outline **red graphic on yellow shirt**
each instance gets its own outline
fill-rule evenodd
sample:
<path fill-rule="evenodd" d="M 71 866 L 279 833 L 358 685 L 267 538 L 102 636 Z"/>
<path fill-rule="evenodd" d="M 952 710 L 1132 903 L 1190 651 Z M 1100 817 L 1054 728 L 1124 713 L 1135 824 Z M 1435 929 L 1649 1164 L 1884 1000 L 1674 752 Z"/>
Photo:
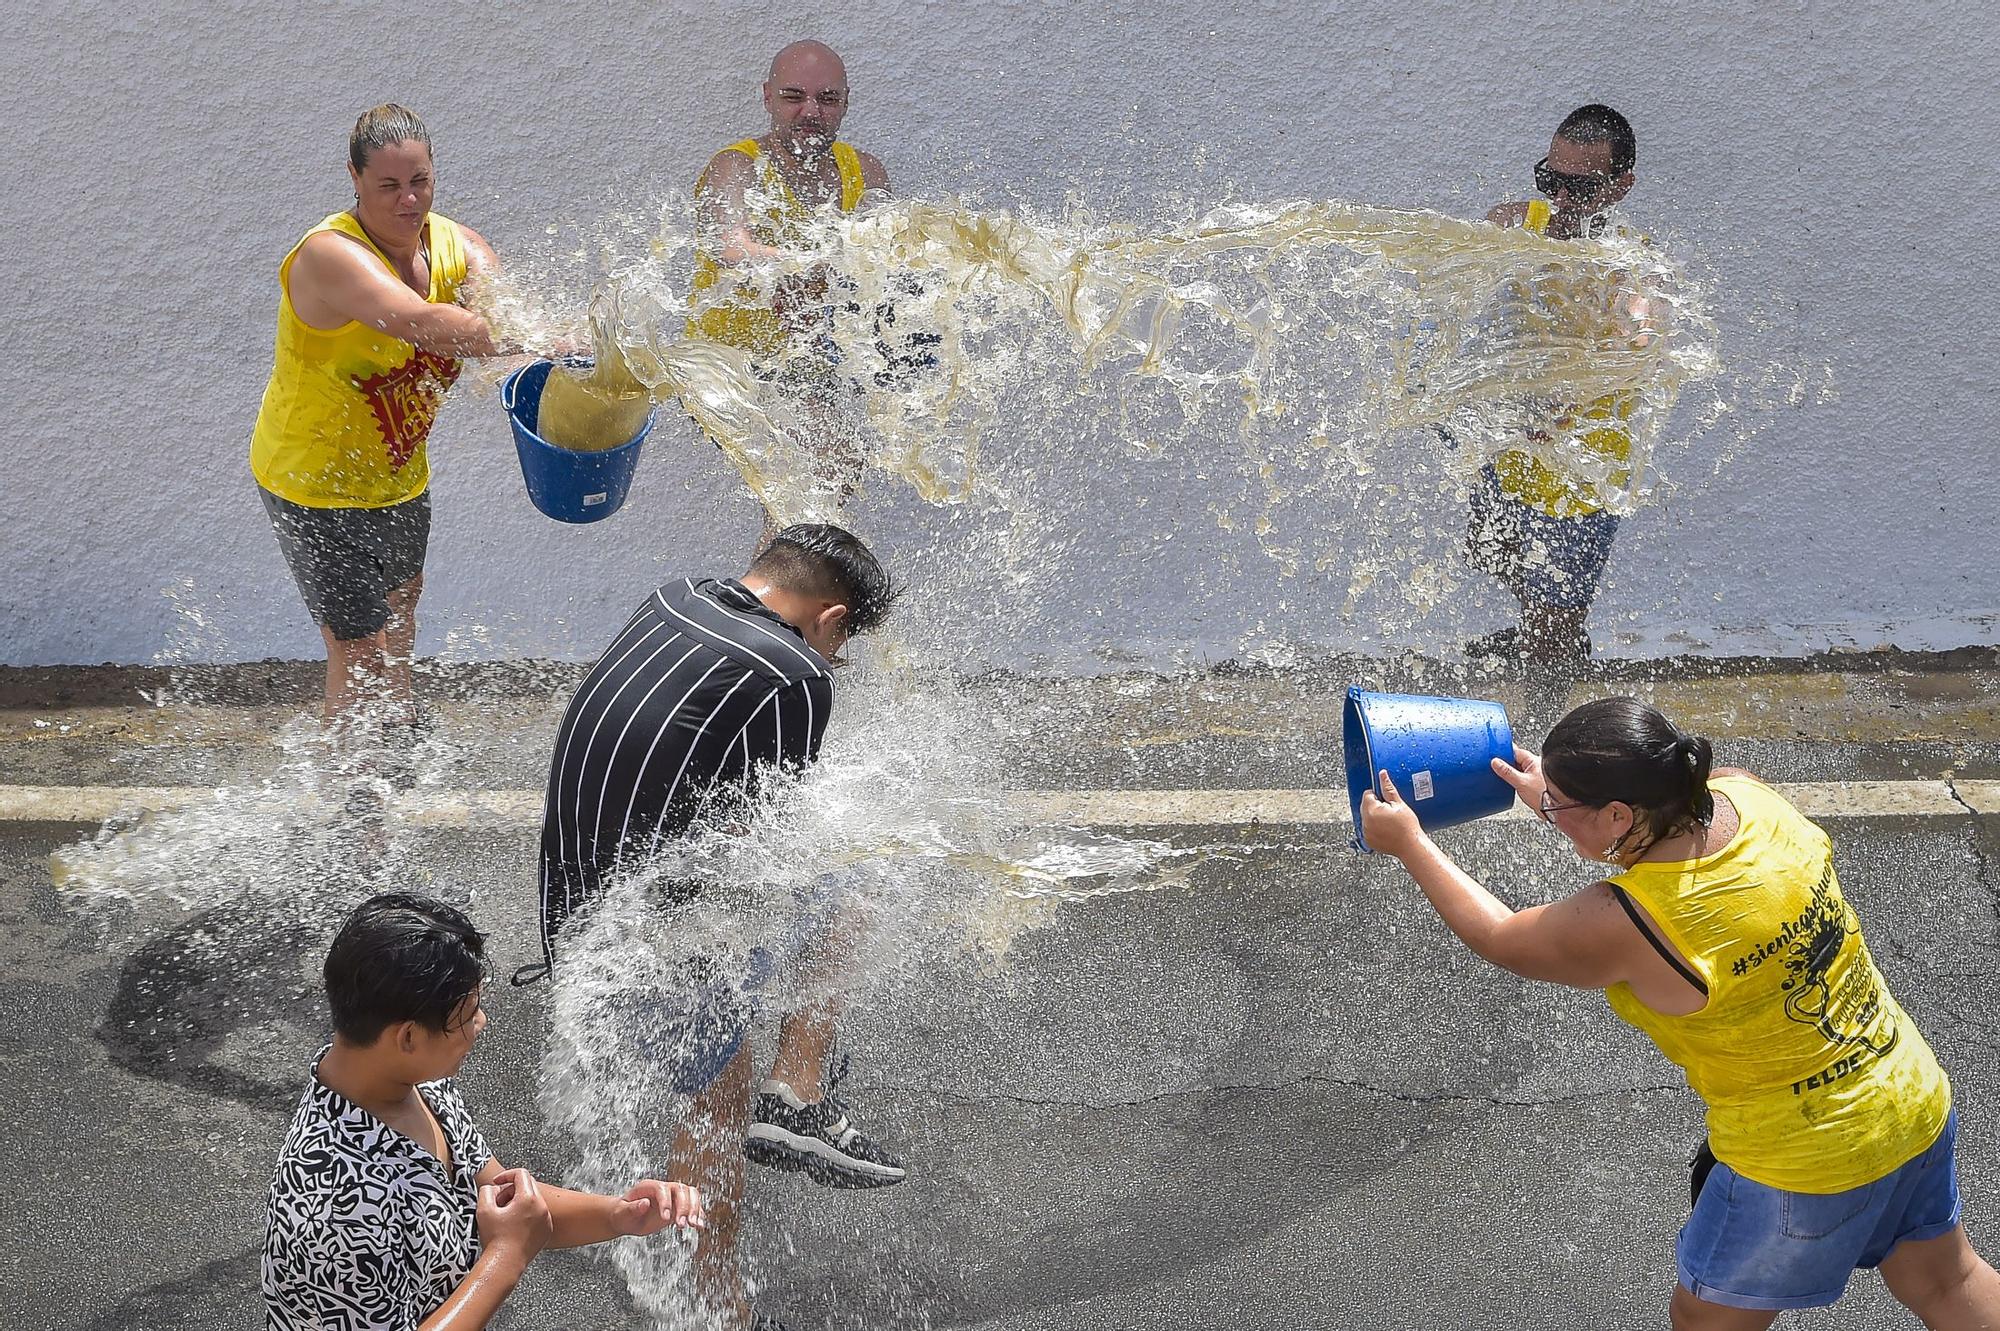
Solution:
<path fill-rule="evenodd" d="M 408 361 L 391 371 L 355 381 L 355 386 L 367 401 L 387 445 L 392 472 L 404 466 L 427 437 L 447 391 L 460 373 L 460 362 L 419 348 Z"/>

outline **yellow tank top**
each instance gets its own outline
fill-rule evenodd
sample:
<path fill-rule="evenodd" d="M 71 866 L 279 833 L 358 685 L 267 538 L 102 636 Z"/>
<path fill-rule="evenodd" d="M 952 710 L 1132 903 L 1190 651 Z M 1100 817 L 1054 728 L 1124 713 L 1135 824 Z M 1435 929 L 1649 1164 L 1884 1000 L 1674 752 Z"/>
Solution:
<path fill-rule="evenodd" d="M 739 299 L 731 289 L 735 284 L 731 268 L 699 250 L 690 289 L 695 301 L 709 306 L 687 322 L 688 333 L 748 350 L 763 360 L 782 355 L 788 333 L 776 313 L 750 295 Z M 791 192 L 754 137 L 744 139 L 727 149 L 745 155 L 758 164 L 761 190 L 773 201 L 761 216 L 753 219 L 749 230 L 760 244 L 782 247 L 800 242 L 800 225 L 809 219 L 810 212 Z M 832 149 L 841 180 L 839 209 L 850 213 L 858 206 L 864 187 L 859 155 L 851 145 L 836 140 Z M 704 187 L 707 172 L 697 182 L 697 193 Z M 724 291 L 703 297 L 720 283 Z"/>
<path fill-rule="evenodd" d="M 274 364 L 253 433 L 250 465 L 259 484 L 279 497 L 310 508 L 384 507 L 415 498 L 429 485 L 426 439 L 446 391 L 460 373 L 460 361 L 423 350 L 356 321 L 327 332 L 302 323 L 290 301 L 288 276 L 300 248 L 296 245 L 280 264 L 280 297 Z M 434 212 L 426 218 L 430 252 L 430 303 L 455 302 L 467 273 L 466 246 L 457 224 Z M 388 267 L 389 263 L 350 212 L 330 216 L 306 234 L 335 231 L 360 241 Z"/>
<path fill-rule="evenodd" d="M 1588 485 L 1577 483 L 1529 452 L 1512 450 L 1500 453 L 1492 463 L 1505 494 L 1551 517 L 1581 517 L 1602 510 Z M 1631 394 L 1621 393 L 1602 397 L 1556 421 L 1556 429 L 1571 436 L 1575 444 L 1616 464 L 1629 463 L 1632 442 L 1626 425 L 1638 404 Z M 1548 200 L 1530 200 L 1522 226 L 1535 234 L 1544 234 L 1553 213 Z M 1610 478 L 1615 485 L 1629 482 L 1629 473 L 1613 472 Z"/>
<path fill-rule="evenodd" d="M 1737 810 L 1741 826 L 1728 847 L 1702 860 L 1640 864 L 1609 880 L 1631 895 L 1708 987 L 1707 1006 L 1690 1016 L 1666 1016 L 1647 1007 L 1622 983 L 1607 990 L 1610 1006 L 1685 1070 L 1690 1086 L 1706 1103 L 1710 1145 L 1717 1158 L 1753 1181 L 1790 1191 L 1825 1194 L 1861 1186 L 1891 1172 L 1933 1143 L 1950 1109 L 1950 1085 L 1928 1044 L 1889 992 L 1837 883 L 1829 837 L 1775 792 L 1752 780 L 1730 776 L 1711 783 Z"/>

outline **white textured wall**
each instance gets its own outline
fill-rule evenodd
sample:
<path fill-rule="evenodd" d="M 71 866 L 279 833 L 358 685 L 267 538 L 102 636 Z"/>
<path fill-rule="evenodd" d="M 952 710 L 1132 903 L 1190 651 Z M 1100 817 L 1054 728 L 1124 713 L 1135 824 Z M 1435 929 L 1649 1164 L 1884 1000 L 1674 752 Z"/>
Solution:
<path fill-rule="evenodd" d="M 1382 0 L 1073 4 L 896 0 L 830 5 L 364 3 L 303 6 L 171 0 L 150 6 L 74 2 L 13 14 L 0 56 L 6 437 L 0 448 L 0 662 L 32 663 L 317 654 L 246 473 L 247 435 L 269 366 L 276 261 L 307 225 L 345 202 L 344 132 L 362 107 L 395 98 L 423 113 L 439 146 L 440 208 L 482 229 L 504 256 L 548 245 L 544 230 L 683 187 L 713 148 L 762 126 L 756 87 L 769 52 L 793 36 L 820 35 L 846 52 L 857 97 L 847 135 L 883 156 L 906 194 L 981 185 L 990 198 L 1056 202 L 1074 185 L 1094 197 L 1307 195 L 1422 204 L 1468 213 L 1516 196 L 1555 119 L 1581 100 L 1611 100 L 1637 123 L 1642 161 L 1630 212 L 1700 250 L 1736 349 L 1833 371 L 1838 398 L 1770 416 L 1752 444 L 1674 500 L 1627 523 L 1599 609 L 1599 639 L 1627 633 L 1626 651 L 1993 642 L 2000 599 L 1991 263 L 2000 19 L 1990 4 L 1602 6 L 1516 2 L 1437 6 Z M 462 656 L 592 652 L 652 580 L 676 569 L 734 567 L 756 519 L 707 449 L 651 445 L 632 504 L 610 524 L 571 530 L 543 520 L 526 503 L 497 405 L 461 388 L 433 437 L 437 521 L 425 603 L 425 647 Z M 1077 551 L 1045 615 L 1017 628 L 975 631 L 986 656 L 1075 658 L 1116 639 L 1226 653 L 1251 626 L 1312 645 L 1368 641 L 1366 620 L 1339 615 L 1347 571 L 1282 584 L 1243 538 L 1220 533 L 1187 493 L 1192 473 L 1096 471 L 1107 492 L 1065 502 L 1119 534 Z M 1175 543 L 1133 531 L 1132 488 L 1158 484 L 1186 526 Z M 950 550 L 945 518 L 905 506 L 874 519 L 916 547 Z M 1482 591 L 1463 615 L 1492 623 L 1502 607 Z M 1417 640 L 1452 632 L 1457 612 L 1407 631 Z"/>

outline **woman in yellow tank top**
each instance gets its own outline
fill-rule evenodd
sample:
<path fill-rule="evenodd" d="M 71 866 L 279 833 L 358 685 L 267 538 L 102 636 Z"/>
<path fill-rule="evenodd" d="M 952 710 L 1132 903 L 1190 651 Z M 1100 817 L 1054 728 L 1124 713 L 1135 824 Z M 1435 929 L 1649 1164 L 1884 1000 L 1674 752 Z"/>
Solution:
<path fill-rule="evenodd" d="M 1382 772 L 1382 798 L 1363 796 L 1365 841 L 1402 862 L 1449 927 L 1478 955 L 1523 977 L 1605 990 L 1611 1006 L 1680 1066 L 1706 1106 L 1709 1137 L 1695 1163 L 1695 1207 L 1675 1246 L 1679 1279 L 1670 1307 L 1674 1327 L 1761 1331 L 1785 1309 L 1833 1304 L 1856 1267 L 1878 1267 L 1892 1292 L 1933 1327 L 2000 1326 L 2000 1277 L 1970 1248 L 1959 1221 L 1951 1089 L 1929 1046 L 1886 988 L 1839 887 L 1828 836 L 1770 788 L 1739 769 L 1711 770 L 1711 746 L 1633 698 L 1607 698 L 1575 708 L 1550 733 L 1542 757 L 1517 749 L 1515 765 L 1493 763 L 1531 809 L 1567 836 L 1583 857 L 1615 866 L 1616 872 L 1557 903 L 1513 911 L 1440 852 Z"/>
<path fill-rule="evenodd" d="M 274 365 L 252 437 L 251 466 L 288 565 L 327 646 L 325 714 L 328 723 L 378 720 L 397 728 L 416 725 L 410 665 L 430 522 L 426 438 L 463 358 L 501 354 L 485 319 L 458 304 L 468 281 L 498 264 L 479 234 L 431 211 L 434 184 L 430 140 L 419 118 L 400 106 L 384 105 L 361 115 L 349 139 L 349 165 L 356 204 L 313 227 L 279 265 L 279 304 Z"/>

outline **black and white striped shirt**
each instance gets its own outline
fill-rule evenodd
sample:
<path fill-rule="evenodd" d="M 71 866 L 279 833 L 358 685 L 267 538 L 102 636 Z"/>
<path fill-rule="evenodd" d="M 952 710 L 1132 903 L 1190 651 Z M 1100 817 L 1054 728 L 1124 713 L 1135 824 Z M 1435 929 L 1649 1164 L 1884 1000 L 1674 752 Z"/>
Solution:
<path fill-rule="evenodd" d="M 762 770 L 774 764 L 800 769 L 816 759 L 835 693 L 828 661 L 737 581 L 704 579 L 669 582 L 646 600 L 579 687 L 558 730 L 545 802 L 539 893 L 545 942 L 621 868 L 635 867 L 722 802 L 754 799 Z"/>

